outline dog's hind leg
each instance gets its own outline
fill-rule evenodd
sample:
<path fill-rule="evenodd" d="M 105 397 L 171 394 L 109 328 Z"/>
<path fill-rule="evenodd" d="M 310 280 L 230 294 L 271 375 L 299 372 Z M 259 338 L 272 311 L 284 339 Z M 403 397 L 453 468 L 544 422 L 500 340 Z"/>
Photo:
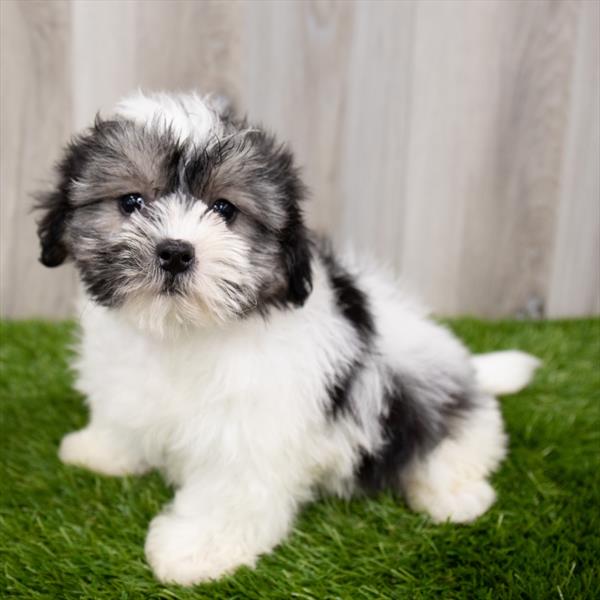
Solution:
<path fill-rule="evenodd" d="M 430 452 L 413 460 L 403 472 L 401 476 L 402 487 L 410 507 L 428 514 L 436 521 L 470 522 L 486 512 L 495 500 L 495 493 L 487 479 L 506 455 L 507 440 L 504 430 L 498 402 L 493 395 L 517 392 L 529 383 L 540 363 L 538 359 L 523 352 L 512 350 L 473 356 L 471 362 L 475 371 L 478 394 L 470 411 L 454 423 L 449 435 Z"/>
<path fill-rule="evenodd" d="M 495 500 L 495 493 L 487 479 L 506 454 L 506 438 L 497 401 L 492 396 L 484 396 L 468 415 L 456 425 L 456 430 L 441 442 L 429 453 L 412 461 L 401 475 L 401 482 L 406 499 L 411 509 L 427 513 L 434 521 L 470 522 L 486 512 Z"/>

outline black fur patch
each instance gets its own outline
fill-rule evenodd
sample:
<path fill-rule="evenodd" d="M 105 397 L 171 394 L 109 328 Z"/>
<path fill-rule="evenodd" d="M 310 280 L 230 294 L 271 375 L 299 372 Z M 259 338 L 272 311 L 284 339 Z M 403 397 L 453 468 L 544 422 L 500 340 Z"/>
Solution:
<path fill-rule="evenodd" d="M 380 421 L 384 443 L 376 454 L 363 453 L 362 458 L 356 472 L 356 478 L 361 488 L 368 493 L 374 493 L 387 488 L 398 489 L 400 471 L 416 456 L 422 455 L 431 450 L 443 439 L 449 435 L 453 420 L 460 417 L 472 407 L 471 393 L 465 389 L 462 393 L 449 392 L 443 404 L 436 409 L 439 413 L 435 414 L 436 404 L 431 396 L 441 394 L 439 390 L 403 380 L 399 374 L 393 374 L 384 399 L 384 404 L 387 408 L 387 414 Z"/>
<path fill-rule="evenodd" d="M 113 244 L 98 249 L 94 260 L 77 260 L 76 264 L 80 272 L 82 280 L 89 294 L 100 304 L 107 307 L 118 306 L 122 299 L 119 292 L 127 283 L 127 279 L 124 274 L 127 265 L 128 249 L 124 244 Z"/>
<path fill-rule="evenodd" d="M 365 355 L 370 352 L 375 332 L 374 320 L 369 307 L 366 294 L 358 288 L 353 278 L 336 260 L 330 248 L 323 243 L 320 248 L 320 256 L 325 266 L 331 288 L 334 294 L 337 306 L 340 312 L 357 333 L 358 342 L 356 356 L 349 367 L 341 368 L 327 389 L 330 413 L 333 418 L 350 410 L 351 402 L 352 388 L 363 367 Z"/>
<path fill-rule="evenodd" d="M 321 256 L 325 265 L 330 283 L 335 296 L 337 305 L 340 311 L 356 330 L 364 346 L 368 346 L 371 342 L 375 332 L 374 320 L 369 307 L 367 295 L 358 288 L 354 279 L 336 260 L 330 248 L 323 247 L 321 251 Z"/>
<path fill-rule="evenodd" d="M 278 143 L 273 136 L 261 131 L 254 130 L 247 135 L 248 142 L 252 144 L 258 157 L 253 168 L 249 172 L 250 181 L 265 182 L 272 186 L 286 214 L 286 223 L 277 235 L 280 248 L 280 259 L 286 274 L 287 284 L 283 295 L 272 298 L 272 303 L 281 306 L 302 306 L 312 291 L 312 246 L 303 219 L 301 204 L 306 195 L 306 189 L 294 164 L 293 155 L 285 146 Z M 257 197 L 261 196 L 257 188 Z"/>
<path fill-rule="evenodd" d="M 73 209 L 70 203 L 70 189 L 72 181 L 78 178 L 86 161 L 91 149 L 91 144 L 89 138 L 82 136 L 74 138 L 68 145 L 62 159 L 55 167 L 58 175 L 58 183 L 56 189 L 48 193 L 38 195 L 35 208 L 44 211 L 43 216 L 38 223 L 38 232 L 41 248 L 40 262 L 46 267 L 55 267 L 61 265 L 70 253 L 64 239 L 65 230 L 72 213 Z"/>
<path fill-rule="evenodd" d="M 327 395 L 329 399 L 329 410 L 332 417 L 335 418 L 339 415 L 349 410 L 350 406 L 350 400 L 353 387 L 358 375 L 363 367 L 362 363 L 357 359 L 350 365 L 348 369 L 339 373 L 334 381 L 327 387 Z"/>
<path fill-rule="evenodd" d="M 46 213 L 42 219 L 38 222 L 38 235 L 40 239 L 41 250 L 40 261 L 44 266 L 51 267 L 55 267 L 61 265 L 67 257 L 68 251 L 63 239 L 67 219 L 70 217 L 71 211 L 63 196 L 59 193 L 53 193 L 40 200 L 38 207 L 46 209 Z"/>
<path fill-rule="evenodd" d="M 165 194 L 172 192 L 177 187 L 179 166 L 183 153 L 183 147 L 167 134 L 161 136 L 149 133 L 132 123 L 121 120 L 103 120 L 97 117 L 93 126 L 82 134 L 75 136 L 65 149 L 62 160 L 56 165 L 58 180 L 55 189 L 45 194 L 38 195 L 38 201 L 35 207 L 44 213 L 38 224 L 38 233 L 42 250 L 40 260 L 46 266 L 52 267 L 60 265 L 72 252 L 67 243 L 65 233 L 73 214 L 80 207 L 73 200 L 72 186 L 74 181 L 83 182 L 91 189 L 97 191 L 97 195 L 86 199 L 84 205 L 105 200 L 114 200 L 108 190 L 121 180 L 135 178 L 137 174 L 128 152 L 141 155 L 146 151 L 148 155 L 146 162 L 149 169 L 156 160 L 159 164 L 157 181 L 151 181 L 156 191 Z M 129 181 L 131 188 L 120 192 L 138 191 L 150 196 L 142 186 Z"/>
<path fill-rule="evenodd" d="M 297 306 L 303 305 L 312 290 L 312 251 L 307 232 L 302 222 L 299 207 L 290 208 L 288 224 L 280 236 L 280 241 L 283 263 L 287 273 L 288 286 L 284 301 Z"/>

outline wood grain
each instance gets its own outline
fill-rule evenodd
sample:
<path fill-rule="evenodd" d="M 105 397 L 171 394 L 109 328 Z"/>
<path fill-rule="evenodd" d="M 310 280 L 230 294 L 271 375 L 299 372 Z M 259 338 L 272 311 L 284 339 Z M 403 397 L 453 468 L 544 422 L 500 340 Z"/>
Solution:
<path fill-rule="evenodd" d="M 151 90 L 182 90 L 197 89 L 225 93 L 236 99 L 238 95 L 238 74 L 236 69 L 242 2 L 230 1 L 206 0 L 199 2 L 180 0 L 169 2 L 136 0 L 136 26 L 129 29 L 129 35 L 134 34 L 136 49 L 136 86 Z"/>
<path fill-rule="evenodd" d="M 32 213 L 33 193 L 46 187 L 52 164 L 58 157 L 60 145 L 70 132 L 71 92 L 70 53 L 71 49 L 70 26 L 70 4 L 64 1 L 50 2 L 40 1 L 18 2 L 6 0 L 0 3 L 1 41 L 1 90 L 0 211 L 0 310 L 2 315 L 13 317 L 46 316 L 64 316 L 71 313 L 71 303 L 75 282 L 73 269 L 66 267 L 50 271 L 38 264 L 39 248 Z"/>
<path fill-rule="evenodd" d="M 581 6 L 575 64 L 572 80 L 568 118 L 568 135 L 565 144 L 562 171 L 560 201 L 556 226 L 552 268 L 548 293 L 548 316 L 577 316 L 600 312 L 600 2 L 587 2 Z"/>
<path fill-rule="evenodd" d="M 342 120 L 346 112 L 347 84 L 352 32 L 354 25 L 354 8 L 352 3 L 311 1 L 294 3 L 245 3 L 240 55 L 241 93 L 240 103 L 253 119 L 264 124 L 292 146 L 311 192 L 311 202 L 307 205 L 309 220 L 314 227 L 334 223 L 341 210 L 340 185 L 341 154 L 345 141 L 341 138 L 345 133 Z"/>
<path fill-rule="evenodd" d="M 339 245 L 347 244 L 384 262 L 439 313 L 489 315 L 576 315 L 600 312 L 600 215 L 599 2 L 583 0 L 468 0 L 340 1 L 330 0 L 272 1 L 161 0 L 20 2 L 0 1 L 2 21 L 1 285 L 1 314 L 12 317 L 68 314 L 75 284 L 72 269 L 44 270 L 36 261 L 38 251 L 28 192 L 40 188 L 69 133 L 89 123 L 97 110 L 108 111 L 117 99 L 134 88 L 215 90 L 228 95 L 254 119 L 262 122 L 292 145 L 312 192 L 307 209 L 310 224 L 332 235 Z"/>
<path fill-rule="evenodd" d="M 72 59 L 73 85 L 71 94 L 73 106 L 72 126 L 75 131 L 88 126 L 96 113 L 106 114 L 122 96 L 133 90 L 136 74 L 137 6 L 133 1 L 119 2 L 100 0 L 86 0 L 82 2 L 76 1 L 71 4 L 72 24 Z"/>
<path fill-rule="evenodd" d="M 415 65 L 414 96 L 408 171 L 409 182 L 406 245 L 401 269 L 424 293 L 427 300 L 443 313 L 471 313 L 488 316 L 510 314 L 525 310 L 532 300 L 544 299 L 559 186 L 561 150 L 565 132 L 566 111 L 577 5 L 571 2 L 487 2 L 430 2 L 419 4 Z M 465 23 L 477 22 L 477 27 L 465 27 Z"/>

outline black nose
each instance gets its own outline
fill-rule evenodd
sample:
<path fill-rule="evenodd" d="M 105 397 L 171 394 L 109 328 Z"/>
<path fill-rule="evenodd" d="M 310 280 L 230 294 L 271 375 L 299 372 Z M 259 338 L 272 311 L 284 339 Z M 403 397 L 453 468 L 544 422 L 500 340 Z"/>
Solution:
<path fill-rule="evenodd" d="M 174 275 L 185 271 L 193 264 L 195 252 L 193 247 L 188 241 L 168 239 L 161 242 L 157 245 L 156 250 L 160 265 L 162 269 L 169 272 Z"/>

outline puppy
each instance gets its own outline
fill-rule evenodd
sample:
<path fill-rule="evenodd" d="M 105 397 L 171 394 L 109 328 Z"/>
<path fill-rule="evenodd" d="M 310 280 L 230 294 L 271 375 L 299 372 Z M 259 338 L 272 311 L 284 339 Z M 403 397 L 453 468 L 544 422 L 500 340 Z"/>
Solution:
<path fill-rule="evenodd" d="M 320 492 L 345 496 L 388 489 L 403 493 L 409 506 L 437 521 L 470 522 L 486 511 L 496 498 L 488 479 L 506 453 L 506 438 L 495 395 L 516 391 L 529 382 L 538 360 L 517 351 L 473 357 L 453 335 L 432 320 L 382 275 L 342 259 L 306 229 L 301 211 L 305 190 L 289 151 L 264 131 L 233 115 L 226 105 L 204 96 L 139 93 L 120 102 L 113 113 L 73 139 L 59 164 L 57 187 L 40 197 L 41 262 L 50 268 L 73 260 L 83 284 L 80 349 L 76 364 L 77 388 L 85 395 L 90 413 L 89 426 L 65 436 L 58 451 L 62 461 L 108 475 L 140 474 L 158 468 L 176 491 L 173 502 L 151 521 L 145 545 L 146 557 L 159 580 L 187 585 L 220 577 L 243 565 L 251 565 L 287 537 L 300 507 Z"/>

